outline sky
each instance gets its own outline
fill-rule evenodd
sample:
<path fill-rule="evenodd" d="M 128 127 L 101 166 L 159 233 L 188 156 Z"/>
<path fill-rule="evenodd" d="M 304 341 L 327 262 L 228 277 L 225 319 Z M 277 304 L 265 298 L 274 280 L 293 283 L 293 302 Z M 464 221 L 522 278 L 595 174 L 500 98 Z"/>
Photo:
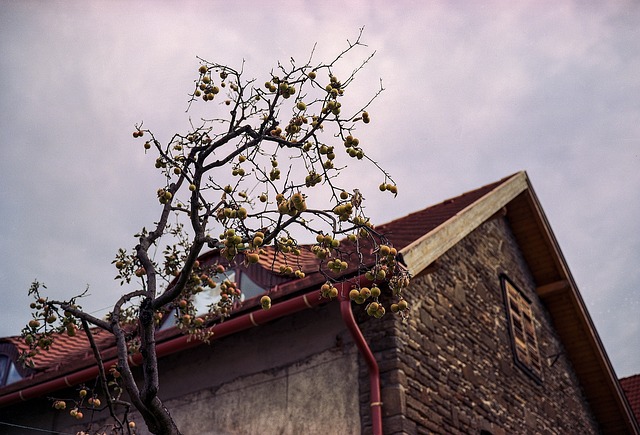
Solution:
<path fill-rule="evenodd" d="M 160 212 L 155 193 L 161 181 L 132 133 L 134 124 L 142 122 L 164 140 L 188 127 L 187 98 L 199 65 L 196 56 L 239 68 L 244 60 L 246 76 L 263 82 L 279 61 L 306 60 L 316 42 L 316 60 L 332 59 L 365 26 L 363 41 L 368 46 L 357 52 L 356 62 L 375 50 L 375 55 L 354 83 L 354 99 L 364 101 L 383 83 L 385 90 L 370 108 L 372 122 L 360 136 L 370 155 L 392 174 L 400 189 L 395 201 L 367 193 L 367 212 L 380 224 L 526 169 L 619 378 L 640 372 L 640 37 L 640 3 L 636 1 L 579 2 L 561 1 L 482 2 L 362 1 L 180 2 L 0 1 L 0 336 L 16 335 L 29 318 L 27 290 L 34 278 L 46 283 L 50 296 L 62 299 L 78 293 L 89 283 L 91 296 L 83 306 L 98 315 L 120 295 L 111 261 L 119 247 L 130 248 L 135 244 L 133 234 L 156 220 Z"/>

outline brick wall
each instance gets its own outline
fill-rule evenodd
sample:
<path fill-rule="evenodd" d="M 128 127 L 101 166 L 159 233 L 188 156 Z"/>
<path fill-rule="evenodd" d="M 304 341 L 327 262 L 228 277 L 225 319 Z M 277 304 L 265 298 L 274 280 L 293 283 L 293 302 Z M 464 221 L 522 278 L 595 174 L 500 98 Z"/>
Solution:
<path fill-rule="evenodd" d="M 416 277 L 405 295 L 412 308 L 408 319 L 403 323 L 394 316 L 386 316 L 384 324 L 362 318 L 362 327 L 380 364 L 385 434 L 407 433 L 480 434 L 482 430 L 492 434 L 535 434 L 598 433 L 597 429 L 567 358 L 562 353 L 562 346 L 552 327 L 550 318 L 534 292 L 535 286 L 506 220 L 502 217 L 485 223 L 439 259 L 436 272 Z M 504 300 L 499 277 L 501 273 L 506 274 L 532 302 L 541 356 L 543 360 L 543 381 L 537 382 L 514 363 Z M 361 409 L 363 433 L 371 433 L 367 403 L 368 384 L 365 367 L 360 363 Z M 561 353 L 552 366 L 545 357 Z"/>

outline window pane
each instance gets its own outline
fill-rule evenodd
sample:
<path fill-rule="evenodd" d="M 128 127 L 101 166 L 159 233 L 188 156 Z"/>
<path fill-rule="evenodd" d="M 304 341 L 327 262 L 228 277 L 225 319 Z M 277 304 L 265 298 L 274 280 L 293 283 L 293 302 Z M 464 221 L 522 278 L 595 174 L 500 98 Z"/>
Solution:
<path fill-rule="evenodd" d="M 251 279 L 248 274 L 242 273 L 240 278 L 239 287 L 242 292 L 242 301 L 246 300 L 265 293 L 265 290 L 262 288 Z"/>
<path fill-rule="evenodd" d="M 206 286 L 201 292 L 195 295 L 194 300 L 194 305 L 200 315 L 208 311 L 208 306 L 219 301 L 220 301 L 220 290 L 219 285 L 214 288 Z M 219 274 L 212 277 L 217 284 L 221 283 L 227 279 L 232 282 L 236 280 L 236 274 L 234 270 L 229 270 L 224 274 Z"/>
<path fill-rule="evenodd" d="M 502 278 L 503 286 L 506 298 L 506 307 L 508 311 L 509 322 L 511 333 L 513 349 L 516 362 L 525 368 L 527 372 L 533 375 L 537 378 L 541 378 L 542 372 L 542 368 L 540 360 L 531 304 L 506 278 Z"/>
<path fill-rule="evenodd" d="M 0 355 L 0 386 L 6 385 L 5 384 L 5 376 L 7 369 L 7 365 L 9 364 L 9 360 L 8 356 L 4 355 Z"/>
<path fill-rule="evenodd" d="M 9 371 L 5 385 L 8 385 L 18 381 L 22 379 L 21 375 L 18 372 L 13 362 L 10 362 Z"/>

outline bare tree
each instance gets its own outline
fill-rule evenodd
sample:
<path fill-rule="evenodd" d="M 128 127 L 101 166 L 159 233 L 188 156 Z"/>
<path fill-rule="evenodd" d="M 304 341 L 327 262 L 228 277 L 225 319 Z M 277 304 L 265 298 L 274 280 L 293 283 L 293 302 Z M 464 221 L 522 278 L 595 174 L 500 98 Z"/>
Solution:
<path fill-rule="evenodd" d="M 164 144 L 140 123 L 132 134 L 141 141 L 146 153 L 155 155 L 155 166 L 167 180 L 156 192 L 161 209 L 158 221 L 137 233 L 137 244 L 130 252 L 120 248 L 113 262 L 118 272 L 116 279 L 126 289 L 105 318 L 97 318 L 82 310 L 76 302 L 82 294 L 65 301 L 49 300 L 41 294 L 42 285 L 36 281 L 31 287 L 33 318 L 22 333 L 31 350 L 23 355 L 26 362 L 38 352 L 46 352 L 60 333 L 72 335 L 79 329 L 87 335 L 99 367 L 99 384 L 105 403 L 92 391 L 81 389 L 78 398 L 54 400 L 53 408 L 69 410 L 79 420 L 84 406 L 109 408 L 113 432 L 135 433 L 135 425 L 128 416 L 131 406 L 138 410 L 152 434 L 180 434 L 169 412 L 158 397 L 159 378 L 155 340 L 159 318 L 174 310 L 179 328 L 205 341 L 210 324 L 229 316 L 241 293 L 231 281 L 223 281 L 224 267 L 202 267 L 198 260 L 203 248 L 218 249 L 222 258 L 249 263 L 281 259 L 279 269 L 273 271 L 295 279 L 305 277 L 296 260 L 306 247 L 318 258 L 318 270 L 327 277 L 320 293 L 328 299 L 338 296 L 334 283 L 348 267 L 368 275 L 372 280 L 389 281 L 396 302 L 391 309 L 396 312 L 404 310 L 400 292 L 409 277 L 396 260 L 396 250 L 374 229 L 364 211 L 360 190 L 341 185 L 340 175 L 350 162 L 366 162 L 381 174 L 381 190 L 397 194 L 395 182 L 377 163 L 368 157 L 356 136 L 356 128 L 371 122 L 367 107 L 383 91 L 382 82 L 371 98 L 354 107 L 343 103 L 358 72 L 365 66 L 374 54 L 367 55 L 346 78 L 334 74 L 337 65 L 361 46 L 361 34 L 329 63 L 314 63 L 313 55 L 300 67 L 293 59 L 271 71 L 264 85 L 243 78 L 243 71 L 201 59 L 188 107 L 202 100 L 224 116 L 201 120 L 186 133 L 174 135 Z M 105 367 L 93 337 L 96 330 L 106 331 L 114 336 L 118 354 L 117 367 Z M 380 288 L 353 290 L 350 298 L 361 304 L 368 300 L 367 313 L 380 318 L 386 311 L 378 299 Z M 205 286 L 220 287 L 221 298 L 205 312 L 197 312 L 194 298 Z M 137 384 L 128 361 L 129 352 L 140 352 L 143 359 L 141 382 Z M 361 250 L 364 245 L 375 253 L 375 265 L 365 264 Z M 315 235 L 315 243 L 306 246 L 298 242 L 298 235 Z M 265 310 L 272 304 L 269 296 L 262 296 L 261 303 Z M 350 245 L 348 250 L 341 246 L 341 239 Z M 166 245 L 158 254 L 161 239 Z"/>

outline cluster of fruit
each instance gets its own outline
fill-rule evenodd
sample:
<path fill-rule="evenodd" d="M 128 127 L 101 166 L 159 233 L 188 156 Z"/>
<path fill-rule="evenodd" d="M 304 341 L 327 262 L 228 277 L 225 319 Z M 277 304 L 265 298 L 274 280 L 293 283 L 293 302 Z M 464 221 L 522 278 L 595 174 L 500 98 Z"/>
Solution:
<path fill-rule="evenodd" d="M 182 299 L 177 302 L 176 306 L 178 311 L 177 319 L 178 317 L 178 323 L 180 327 L 187 327 L 191 326 L 193 320 L 197 320 L 198 324 L 194 321 L 193 326 L 201 326 L 204 324 L 204 320 L 200 317 L 195 317 L 193 312 L 194 310 L 192 305 L 186 299 Z"/>
<path fill-rule="evenodd" d="M 340 245 L 340 240 L 333 238 L 331 235 L 319 234 L 316 237 L 316 245 L 312 246 L 311 251 L 318 259 L 323 260 L 330 256 L 330 250 L 338 248 Z"/>
<path fill-rule="evenodd" d="M 76 418 L 74 419 L 80 420 L 84 417 L 83 413 L 77 408 L 72 408 L 69 413 L 71 417 Z"/>
<path fill-rule="evenodd" d="M 285 81 L 281 81 L 278 76 L 273 76 L 272 80 L 265 82 L 264 86 L 268 91 L 272 93 L 276 93 L 276 92 L 284 98 L 287 99 L 296 93 L 296 88 L 292 85 Z"/>
<path fill-rule="evenodd" d="M 341 103 L 337 101 L 333 100 L 328 100 L 324 106 L 321 111 L 322 114 L 326 114 L 331 113 L 335 115 L 339 115 L 341 111 Z"/>
<path fill-rule="evenodd" d="M 236 231 L 232 228 L 228 228 L 224 233 L 219 236 L 224 246 L 221 253 L 226 259 L 231 260 L 241 251 L 247 247 L 243 240 L 242 236 L 236 233 Z"/>
<path fill-rule="evenodd" d="M 227 207 L 219 208 L 217 211 L 216 217 L 220 222 L 224 222 L 229 219 L 238 219 L 242 220 L 246 219 L 248 215 L 248 211 L 243 207 L 239 207 Z"/>
<path fill-rule="evenodd" d="M 285 132 L 287 133 L 287 139 L 292 139 L 296 135 L 301 132 L 303 125 L 308 123 L 307 117 L 303 116 L 296 116 L 291 119 L 288 124 L 285 128 Z M 299 110 L 302 107 L 306 108 L 306 106 L 303 102 L 299 102 L 296 106 Z M 275 136 L 280 136 L 276 134 Z"/>
<path fill-rule="evenodd" d="M 278 180 L 280 177 L 280 170 L 277 168 L 278 164 L 277 160 L 273 159 L 271 161 L 272 168 L 269 174 L 269 179 L 272 181 Z M 263 202 L 266 202 L 266 196 L 265 194 L 264 201 L 262 197 L 259 199 Z"/>
<path fill-rule="evenodd" d="M 65 333 L 71 337 L 75 336 L 78 328 L 75 323 L 75 319 L 69 311 L 65 311 L 58 326 L 54 326 L 58 318 L 52 305 L 43 297 L 37 296 L 35 301 L 30 304 L 30 308 L 35 311 L 32 318 L 22 332 L 24 341 L 29 347 L 29 351 L 26 351 L 21 357 L 28 365 L 31 358 L 38 354 L 40 349 L 45 350 L 49 349 L 54 341 L 55 333 Z"/>
<path fill-rule="evenodd" d="M 163 188 L 161 188 L 157 190 L 157 195 L 158 199 L 161 204 L 166 204 L 170 202 L 173 196 L 173 194 L 169 191 Z"/>
<path fill-rule="evenodd" d="M 326 160 L 322 161 L 323 168 L 327 170 L 329 169 L 333 169 L 334 165 L 333 161 L 336 157 L 333 146 L 321 145 L 318 150 L 320 155 L 326 156 Z"/>
<path fill-rule="evenodd" d="M 366 310 L 369 315 L 380 319 L 385 313 L 385 309 L 382 304 L 378 302 L 378 299 L 381 294 L 381 290 L 378 286 L 374 285 L 370 288 L 366 287 L 362 287 L 359 289 L 354 288 L 349 293 L 349 299 L 360 305 L 364 304 L 369 298 L 373 298 L 373 301 L 368 305 Z"/>
<path fill-rule="evenodd" d="M 301 252 L 295 240 L 291 238 L 282 237 L 277 240 L 276 244 L 278 252 L 284 254 L 285 261 L 289 261 L 288 260 L 287 254 L 292 254 L 297 257 L 301 255 Z M 286 276 L 294 276 L 300 279 L 306 277 L 305 273 L 299 268 L 294 269 L 291 265 L 285 263 L 279 267 L 279 273 Z"/>
<path fill-rule="evenodd" d="M 333 272 L 337 274 L 342 272 L 347 269 L 349 265 L 348 262 L 340 259 L 332 259 L 327 262 L 327 268 Z"/>
<path fill-rule="evenodd" d="M 339 204 L 332 209 L 333 213 L 336 214 L 341 222 L 345 222 L 349 220 L 353 212 L 353 204 L 350 202 L 344 202 Z M 340 195 L 341 198 L 348 197 L 348 192 L 342 191 Z"/>
<path fill-rule="evenodd" d="M 265 295 L 261 297 L 260 301 L 261 307 L 265 310 L 269 310 L 271 307 L 271 299 L 269 296 Z"/>
<path fill-rule="evenodd" d="M 312 170 L 305 178 L 305 183 L 306 187 L 312 187 L 322 182 L 323 180 L 323 175 L 316 172 Z"/>
<path fill-rule="evenodd" d="M 401 299 L 398 303 L 393 303 L 390 308 L 393 313 L 403 312 L 407 310 L 408 308 L 408 304 L 406 300 L 405 299 Z"/>
<path fill-rule="evenodd" d="M 330 96 L 334 98 L 338 98 L 336 97 L 341 96 L 344 94 L 344 90 L 341 83 L 337 78 L 336 76 L 332 75 L 330 75 L 330 83 L 326 85 L 325 89 Z"/>
<path fill-rule="evenodd" d="M 321 296 L 325 298 L 332 299 L 338 296 L 338 289 L 332 284 L 333 283 L 327 282 L 321 286 Z"/>
<path fill-rule="evenodd" d="M 80 420 L 85 416 L 81 410 L 86 408 L 91 409 L 96 409 L 101 407 L 102 403 L 100 399 L 94 394 L 89 394 L 89 391 L 85 387 L 81 387 L 78 392 L 79 399 L 70 399 L 66 400 L 54 399 L 53 402 L 52 407 L 57 410 L 67 410 L 68 402 L 73 406 L 69 412 L 70 416 L 78 420 Z M 131 429 L 135 427 L 135 423 L 129 423 Z M 86 400 L 86 406 L 84 405 Z"/>
<path fill-rule="evenodd" d="M 211 72 L 207 66 L 203 65 L 199 67 L 200 78 L 197 89 L 194 93 L 195 98 L 201 96 L 204 101 L 209 101 L 213 100 L 220 91 L 219 87 L 214 85 L 212 78 L 210 74 Z M 220 71 L 220 77 L 222 80 L 226 79 L 227 75 L 225 71 Z M 225 87 L 224 80 L 221 84 L 221 86 Z"/>
<path fill-rule="evenodd" d="M 369 233 L 370 230 L 373 226 L 369 219 L 363 216 L 355 216 L 352 220 L 353 224 L 359 228 L 357 235 L 351 234 L 347 237 L 350 241 L 354 241 L 359 237 L 366 237 Z"/>
<path fill-rule="evenodd" d="M 300 248 L 298 247 L 296 242 L 294 239 L 286 237 L 280 237 L 277 241 L 277 249 L 284 254 L 292 253 L 296 256 L 300 256 L 301 254 Z"/>
<path fill-rule="evenodd" d="M 290 216 L 295 216 L 302 212 L 307 210 L 306 200 L 303 194 L 299 192 L 295 192 L 288 200 L 283 194 L 276 195 L 277 208 L 280 214 L 286 214 Z"/>
<path fill-rule="evenodd" d="M 360 148 L 359 143 L 359 139 L 352 136 L 353 135 L 348 135 L 345 139 L 343 143 L 345 147 L 345 150 L 349 156 L 354 158 L 361 159 L 364 157 L 364 151 Z"/>
<path fill-rule="evenodd" d="M 382 281 L 386 279 L 390 271 L 394 270 L 397 264 L 396 257 L 397 259 L 397 250 L 394 248 L 384 244 L 381 244 L 378 248 L 376 265 L 370 270 L 365 273 L 365 278 L 371 281 L 376 281 L 374 280 Z"/>
<path fill-rule="evenodd" d="M 394 194 L 395 195 L 397 195 L 398 189 L 397 191 L 397 187 L 395 184 L 385 183 L 381 183 L 379 186 L 379 190 L 384 192 L 385 190 L 390 192 Z"/>

